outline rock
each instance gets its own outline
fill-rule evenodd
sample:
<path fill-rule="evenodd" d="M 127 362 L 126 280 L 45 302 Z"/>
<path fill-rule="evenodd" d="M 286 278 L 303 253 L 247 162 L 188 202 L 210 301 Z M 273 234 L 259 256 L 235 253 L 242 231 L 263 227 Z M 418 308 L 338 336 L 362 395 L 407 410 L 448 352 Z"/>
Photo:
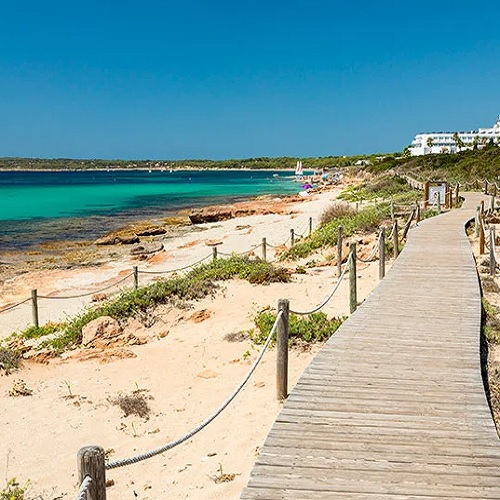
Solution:
<path fill-rule="evenodd" d="M 115 319 L 108 316 L 102 316 L 90 322 L 82 328 L 82 346 L 88 346 L 96 341 L 96 340 L 111 339 L 117 336 L 121 333 L 121 329 L 118 323 Z"/>
<path fill-rule="evenodd" d="M 93 295 L 92 296 L 92 302 L 99 302 L 103 301 L 107 299 L 107 295 L 104 293 L 97 293 Z"/>
<path fill-rule="evenodd" d="M 208 319 L 211 317 L 211 311 L 210 311 L 206 309 L 202 309 L 202 310 L 194 312 L 191 316 L 190 319 L 191 320 L 195 323 L 199 323 Z"/>
<path fill-rule="evenodd" d="M 212 222 L 217 222 L 227 220 L 233 218 L 233 216 L 231 208 L 221 207 L 207 207 L 207 208 L 193 212 L 189 216 L 191 223 L 196 224 Z"/>
<path fill-rule="evenodd" d="M 135 234 L 131 234 L 129 235 L 121 235 L 117 237 L 118 242 L 122 244 L 134 244 L 139 242 L 140 238 Z"/>
<path fill-rule="evenodd" d="M 163 244 L 161 243 L 155 243 L 157 244 L 149 245 L 139 245 L 135 247 L 132 248 L 130 252 L 131 255 L 147 255 L 159 252 L 159 251 L 163 250 Z"/>
<path fill-rule="evenodd" d="M 205 245 L 210 246 L 215 246 L 219 245 L 223 243 L 222 240 L 218 239 L 219 240 L 213 239 L 211 240 L 205 240 Z"/>
<path fill-rule="evenodd" d="M 116 236 L 112 235 L 107 235 L 98 239 L 93 243 L 96 245 L 113 245 L 117 243 L 117 239 Z"/>
<path fill-rule="evenodd" d="M 150 226 L 152 227 L 145 228 L 138 231 L 136 231 L 136 235 L 139 236 L 148 236 L 161 235 L 166 233 L 167 231 L 163 227 L 159 226 Z"/>

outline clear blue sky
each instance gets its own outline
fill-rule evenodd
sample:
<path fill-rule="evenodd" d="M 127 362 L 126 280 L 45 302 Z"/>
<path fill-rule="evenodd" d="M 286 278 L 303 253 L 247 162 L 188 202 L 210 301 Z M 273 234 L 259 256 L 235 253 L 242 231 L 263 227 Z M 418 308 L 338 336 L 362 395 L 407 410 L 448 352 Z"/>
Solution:
<path fill-rule="evenodd" d="M 419 131 L 468 130 L 492 125 L 500 112 L 500 2 L 440 1 L 295 1 L 254 0 L 250 2 L 208 0 L 116 1 L 14 1 L 0 0 L 0 156 L 171 159 L 196 158 L 241 158 L 261 156 L 318 156 L 401 151 Z"/>

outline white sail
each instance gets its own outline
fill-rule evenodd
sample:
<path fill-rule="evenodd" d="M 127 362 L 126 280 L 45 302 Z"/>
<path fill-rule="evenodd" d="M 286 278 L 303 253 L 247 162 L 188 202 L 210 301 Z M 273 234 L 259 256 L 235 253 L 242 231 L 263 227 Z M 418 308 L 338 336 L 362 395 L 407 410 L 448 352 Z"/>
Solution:
<path fill-rule="evenodd" d="M 296 169 L 295 171 L 295 175 L 300 176 L 304 175 L 303 174 L 303 168 L 302 163 L 301 161 L 297 161 Z"/>

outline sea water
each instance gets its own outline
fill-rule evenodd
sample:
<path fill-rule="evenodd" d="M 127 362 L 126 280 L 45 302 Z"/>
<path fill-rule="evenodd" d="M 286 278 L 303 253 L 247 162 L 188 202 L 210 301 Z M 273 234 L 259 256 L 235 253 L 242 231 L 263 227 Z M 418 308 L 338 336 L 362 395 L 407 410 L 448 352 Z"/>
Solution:
<path fill-rule="evenodd" d="M 0 171 L 0 250 L 26 248 L 45 241 L 58 240 L 91 239 L 134 220 L 169 216 L 180 210 L 212 204 L 224 203 L 262 194 L 284 194 L 295 193 L 299 190 L 290 172 L 274 171 L 208 170 L 204 171 L 178 170 L 128 171 L 122 170 L 94 171 Z"/>

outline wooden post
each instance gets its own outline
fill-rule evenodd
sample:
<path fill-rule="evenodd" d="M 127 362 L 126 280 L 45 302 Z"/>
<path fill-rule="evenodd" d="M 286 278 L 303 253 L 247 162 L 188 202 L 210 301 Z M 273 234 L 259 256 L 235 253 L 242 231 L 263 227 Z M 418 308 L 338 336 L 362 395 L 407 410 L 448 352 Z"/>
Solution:
<path fill-rule="evenodd" d="M 484 194 L 488 195 L 486 194 L 488 194 L 488 182 L 489 181 L 485 180 L 484 189 Z"/>
<path fill-rule="evenodd" d="M 421 214 L 420 213 L 420 205 L 417 200 L 416 205 L 416 223 L 418 224 L 420 221 Z"/>
<path fill-rule="evenodd" d="M 136 266 L 133 267 L 134 286 L 134 290 L 138 291 L 137 290 L 138 288 L 139 278 L 138 267 Z"/>
<path fill-rule="evenodd" d="M 425 210 L 428 206 L 429 194 L 429 181 L 426 181 L 424 184 L 424 203 L 423 207 Z"/>
<path fill-rule="evenodd" d="M 263 238 L 262 239 L 262 260 L 265 261 L 267 260 L 267 242 L 265 237 Z"/>
<path fill-rule="evenodd" d="M 474 183 L 474 189 L 478 190 L 477 189 L 479 188 L 479 184 L 477 178 Z"/>
<path fill-rule="evenodd" d="M 484 220 L 484 216 L 480 213 L 479 220 L 479 252 L 482 256 L 485 252 L 485 241 Z"/>
<path fill-rule="evenodd" d="M 350 314 L 354 313 L 357 308 L 357 286 L 356 282 L 357 278 L 356 271 L 356 243 L 352 242 L 350 245 L 350 257 L 349 264 L 350 262 L 349 272 L 350 294 Z"/>
<path fill-rule="evenodd" d="M 313 225 L 313 221 L 312 217 L 309 217 L 309 236 L 311 236 L 312 232 Z"/>
<path fill-rule="evenodd" d="M 491 195 L 490 202 L 490 212 L 493 213 L 495 205 L 495 196 L 493 195 Z"/>
<path fill-rule="evenodd" d="M 217 258 L 217 246 L 213 246 L 212 249 L 213 256 L 213 260 L 216 260 Z"/>
<path fill-rule="evenodd" d="M 458 182 L 455 188 L 455 206 L 458 207 L 459 205 L 459 184 Z"/>
<path fill-rule="evenodd" d="M 484 209 L 484 201 L 483 199 L 480 203 L 480 215 L 483 215 L 485 210 Z"/>
<path fill-rule="evenodd" d="M 395 201 L 391 200 L 390 205 L 390 210 L 391 220 L 394 220 L 395 216 L 394 202 Z"/>
<path fill-rule="evenodd" d="M 291 246 L 293 247 L 295 242 L 295 238 L 294 229 L 292 229 L 294 228 L 290 229 L 291 239 Z"/>
<path fill-rule="evenodd" d="M 497 194 L 497 189 L 496 182 L 494 182 L 493 185 L 493 196 L 496 196 Z"/>
<path fill-rule="evenodd" d="M 105 453 L 103 447 L 93 446 L 87 446 L 79 450 L 77 455 L 78 465 L 78 475 L 79 485 L 82 483 L 86 476 L 90 476 L 92 480 L 88 489 L 88 493 L 86 498 L 93 500 L 106 500 L 105 457 Z"/>
<path fill-rule="evenodd" d="M 480 225 L 480 206 L 478 206 L 476 210 L 475 221 L 475 236 L 476 238 L 479 237 Z"/>
<path fill-rule="evenodd" d="M 393 227 L 393 235 L 394 255 L 394 259 L 398 258 L 399 252 L 399 244 L 398 227 L 398 223 L 397 219 L 395 219 Z"/>
<path fill-rule="evenodd" d="M 437 192 L 437 213 L 438 215 L 441 214 L 441 193 L 439 192 Z"/>
<path fill-rule="evenodd" d="M 277 379 L 277 399 L 281 401 L 287 398 L 288 394 L 288 349 L 289 327 L 289 300 L 285 299 L 280 299 L 278 302 L 278 312 L 283 310 L 283 313 L 277 327 Z"/>
<path fill-rule="evenodd" d="M 37 289 L 33 289 L 31 292 L 32 306 L 32 315 L 33 325 L 37 328 L 39 328 L 39 319 L 38 308 L 37 293 Z"/>
<path fill-rule="evenodd" d="M 343 230 L 342 226 L 338 226 L 337 245 L 337 267 L 338 275 L 340 278 L 342 271 L 342 249 L 343 241 L 342 243 L 343 235 Z"/>
<path fill-rule="evenodd" d="M 379 279 L 382 280 L 385 276 L 385 227 L 381 227 L 379 237 Z"/>
<path fill-rule="evenodd" d="M 495 227 L 492 225 L 490 225 L 490 256 L 489 260 L 490 266 L 490 274 L 493 278 L 495 276 L 496 266 L 495 244 Z"/>

